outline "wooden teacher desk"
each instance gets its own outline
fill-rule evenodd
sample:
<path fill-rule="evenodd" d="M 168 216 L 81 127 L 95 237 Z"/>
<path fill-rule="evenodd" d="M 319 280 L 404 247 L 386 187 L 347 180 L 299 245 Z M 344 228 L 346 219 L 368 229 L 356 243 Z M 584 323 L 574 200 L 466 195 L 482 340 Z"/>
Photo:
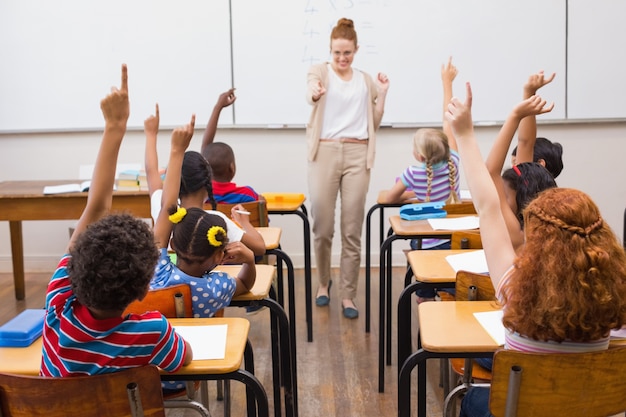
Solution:
<path fill-rule="evenodd" d="M 15 294 L 16 299 L 21 300 L 25 298 L 22 221 L 39 220 L 74 220 L 79 219 L 86 204 L 88 192 L 47 195 L 43 194 L 44 186 L 81 182 L 76 180 L 48 180 L 46 181 L 8 181 L 0 182 L 0 221 L 9 221 Z M 147 191 L 116 191 L 113 196 L 112 211 L 127 211 L 140 218 L 151 218 L 149 196 Z M 59 253 L 59 259 L 63 255 Z"/>

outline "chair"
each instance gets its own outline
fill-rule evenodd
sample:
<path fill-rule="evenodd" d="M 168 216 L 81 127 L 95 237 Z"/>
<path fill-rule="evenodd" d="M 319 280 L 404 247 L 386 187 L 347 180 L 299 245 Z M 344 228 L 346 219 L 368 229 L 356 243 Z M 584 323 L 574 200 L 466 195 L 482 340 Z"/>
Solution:
<path fill-rule="evenodd" d="M 147 365 L 117 372 L 97 375 L 60 378 L 39 377 L 7 374 L 0 374 L 0 408 L 2 417 L 36 417 L 40 416 L 55 417 L 109 416 L 130 417 L 140 416 L 151 417 L 165 417 L 159 370 L 155 366 Z"/>
<path fill-rule="evenodd" d="M 463 202 L 452 204 L 446 204 L 443 208 L 447 213 L 449 215 L 466 214 L 468 215 L 477 214 L 477 213 L 472 201 L 461 201 Z"/>
<path fill-rule="evenodd" d="M 602 351 L 589 353 L 551 354 L 539 354 L 500 349 L 495 355 L 490 397 L 490 411 L 496 417 L 530 416 L 541 417 L 545 416 L 556 417 L 582 416 L 595 417 L 614 415 L 624 412 L 626 408 L 626 379 L 623 374 L 626 369 L 626 347 L 617 347 Z"/>
<path fill-rule="evenodd" d="M 450 372 L 445 371 L 446 362 L 442 362 L 444 366 L 443 377 L 448 377 L 444 390 L 445 401 L 444 404 L 444 416 L 449 415 L 449 410 L 454 410 L 456 398 L 460 395 L 466 392 L 475 380 L 491 381 L 492 377 L 492 373 L 487 369 L 473 362 L 472 358 L 449 358 Z M 495 289 L 489 276 L 460 270 L 456 273 L 455 293 L 456 301 L 496 301 Z M 461 377 L 460 384 L 456 386 L 453 390 L 449 391 L 450 382 L 452 379 L 452 371 L 456 375 Z"/>
<path fill-rule="evenodd" d="M 482 249 L 482 243 L 480 233 L 479 231 L 453 231 L 451 237 L 451 249 Z"/>
<path fill-rule="evenodd" d="M 267 227 L 269 223 L 268 214 L 265 200 L 251 201 L 253 202 L 240 203 L 246 211 L 250 212 L 250 223 L 255 227 Z M 216 209 L 230 218 L 232 209 L 236 204 L 218 203 Z M 212 209 L 211 205 L 205 202 L 204 209 Z"/>
<path fill-rule="evenodd" d="M 131 303 L 124 312 L 124 314 L 134 313 L 141 314 L 147 311 L 158 311 L 168 318 L 178 318 L 193 317 L 191 298 L 191 289 L 186 283 L 174 286 L 152 290 L 141 301 L 137 300 Z M 197 411 L 200 415 L 211 417 L 208 408 L 208 388 L 206 380 L 187 383 L 186 399 L 180 400 L 181 394 L 173 394 L 165 396 L 165 408 L 190 408 Z M 200 389 L 201 399 L 201 403 L 194 400 L 195 394 Z"/>

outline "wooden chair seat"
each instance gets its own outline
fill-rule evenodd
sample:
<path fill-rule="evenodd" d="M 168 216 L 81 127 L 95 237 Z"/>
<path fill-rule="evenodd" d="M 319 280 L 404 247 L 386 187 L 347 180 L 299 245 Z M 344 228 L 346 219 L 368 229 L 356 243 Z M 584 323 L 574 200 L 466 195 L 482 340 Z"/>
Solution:
<path fill-rule="evenodd" d="M 159 370 L 154 366 L 142 366 L 117 372 L 98 375 L 61 378 L 54 378 L 4 374 L 0 374 L 0 408 L 2 417 L 35 417 L 39 416 L 56 417 L 110 416 L 127 417 L 143 416 L 150 417 L 165 417 Z"/>

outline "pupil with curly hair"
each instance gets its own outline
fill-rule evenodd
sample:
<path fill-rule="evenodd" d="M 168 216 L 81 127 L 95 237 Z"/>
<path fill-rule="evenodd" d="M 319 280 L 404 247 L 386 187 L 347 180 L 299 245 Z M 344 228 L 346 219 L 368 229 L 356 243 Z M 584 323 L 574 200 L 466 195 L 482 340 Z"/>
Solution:
<path fill-rule="evenodd" d="M 105 126 L 86 205 L 72 235 L 65 255 L 61 260 L 48 286 L 45 307 L 46 311 L 43 335 L 43 351 L 40 375 L 54 377 L 101 374 L 151 364 L 169 372 L 174 372 L 192 361 L 191 347 L 174 330 L 165 317 L 157 312 L 122 316 L 123 312 L 132 301 L 144 299 L 158 258 L 158 253 L 151 230 L 143 221 L 126 214 L 110 214 L 118 153 L 126 130 L 129 108 L 126 65 L 122 69 L 122 84 L 100 102 L 105 121 Z"/>
<path fill-rule="evenodd" d="M 614 233 L 602 218 L 598 208 L 588 195 L 575 189 L 551 188 L 543 191 L 523 209 L 525 243 L 517 252 L 505 223 L 498 192 L 482 159 L 474 134 L 471 114 L 472 92 L 468 82 L 466 100 L 453 99 L 448 106 L 446 116 L 455 132 L 464 164 L 464 170 L 480 220 L 480 231 L 490 276 L 503 309 L 503 323 L 505 327 L 505 348 L 529 352 L 563 353 L 586 352 L 608 349 L 611 331 L 626 325 L 626 253 Z M 461 404 L 461 417 L 488 416 L 489 389 L 476 387 L 469 390 Z"/>

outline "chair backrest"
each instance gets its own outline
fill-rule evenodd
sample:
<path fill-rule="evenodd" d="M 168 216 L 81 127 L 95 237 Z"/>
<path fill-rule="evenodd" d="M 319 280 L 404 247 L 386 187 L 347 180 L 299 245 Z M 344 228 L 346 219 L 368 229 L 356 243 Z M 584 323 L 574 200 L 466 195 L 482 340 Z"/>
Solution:
<path fill-rule="evenodd" d="M 469 292 L 469 287 L 472 286 L 476 287 L 476 292 L 475 297 L 472 301 L 489 301 L 496 300 L 495 290 L 490 276 L 461 270 L 456 273 L 455 296 L 456 301 L 470 301 Z"/>
<path fill-rule="evenodd" d="M 492 414 L 497 417 L 505 416 L 507 398 L 517 402 L 510 407 L 517 413 L 509 415 L 542 417 L 579 416 L 595 417 L 614 415 L 626 411 L 626 379 L 623 374 L 626 369 L 626 347 L 620 347 L 597 352 L 585 353 L 534 354 L 502 349 L 495 354 L 490 397 L 490 409 Z"/>
<path fill-rule="evenodd" d="M 482 249 L 482 243 L 480 233 L 479 231 L 453 231 L 451 237 L 451 249 Z"/>
<path fill-rule="evenodd" d="M 168 318 L 186 317 L 188 318 L 193 317 L 191 297 L 191 291 L 189 285 L 184 284 L 152 290 L 148 292 L 145 298 L 141 301 L 137 300 L 130 304 L 123 313 L 126 314 L 132 313 L 141 314 L 147 311 L 158 311 Z"/>
<path fill-rule="evenodd" d="M 255 227 L 267 227 L 269 223 L 268 214 L 265 200 L 259 200 L 251 202 L 240 203 L 246 211 L 250 212 L 250 223 Z M 223 213 L 231 219 L 231 210 L 237 204 L 231 204 L 219 203 L 217 206 L 217 210 Z M 204 209 L 211 209 L 211 205 L 205 202 Z"/>
<path fill-rule="evenodd" d="M 56 417 L 111 416 L 124 417 L 128 416 L 165 417 L 161 383 L 159 371 L 155 366 L 147 365 L 117 372 L 98 375 L 60 378 L 39 377 L 7 374 L 0 374 L 0 408 L 2 417 L 35 417 L 39 416 Z"/>
<path fill-rule="evenodd" d="M 449 214 L 466 214 L 470 215 L 473 214 L 477 214 L 476 210 L 473 204 L 473 202 L 469 201 L 461 201 L 463 202 L 452 204 L 447 204 L 442 208 Z"/>

